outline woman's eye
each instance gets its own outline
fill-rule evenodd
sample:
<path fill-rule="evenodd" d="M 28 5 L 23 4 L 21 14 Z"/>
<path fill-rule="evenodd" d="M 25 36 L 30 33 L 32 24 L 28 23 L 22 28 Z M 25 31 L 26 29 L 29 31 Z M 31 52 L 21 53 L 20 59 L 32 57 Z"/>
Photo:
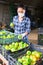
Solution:
<path fill-rule="evenodd" d="M 23 13 L 23 11 L 19 11 L 19 13 Z"/>

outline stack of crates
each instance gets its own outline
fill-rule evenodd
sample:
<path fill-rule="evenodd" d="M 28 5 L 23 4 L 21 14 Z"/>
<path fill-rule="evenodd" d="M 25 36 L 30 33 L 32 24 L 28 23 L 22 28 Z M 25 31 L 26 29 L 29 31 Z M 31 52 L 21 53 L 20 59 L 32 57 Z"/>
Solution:
<path fill-rule="evenodd" d="M 25 54 L 27 50 L 25 50 L 19 53 L 18 54 L 15 58 L 15 55 L 14 57 L 10 55 L 8 55 L 8 57 L 9 65 L 23 65 L 17 61 L 17 59 L 20 55 L 21 56 Z"/>
<path fill-rule="evenodd" d="M 1 44 L 0 46 L 0 54 L 1 54 L 6 58 L 7 55 L 5 50 L 2 46 Z"/>
<path fill-rule="evenodd" d="M 43 45 L 43 28 L 39 28 L 38 31 L 38 43 L 39 45 Z"/>
<path fill-rule="evenodd" d="M 0 52 L 2 55 L 2 46 L 0 44 Z"/>
<path fill-rule="evenodd" d="M 8 56 L 9 65 L 22 65 L 20 63 L 15 60 L 17 59 L 15 59 L 10 56 Z"/>
<path fill-rule="evenodd" d="M 28 51 L 30 47 L 30 43 L 29 46 L 23 49 L 13 52 L 8 52 L 10 51 L 6 52 L 8 61 L 9 61 L 9 65 L 22 65 L 15 59 L 18 57 L 26 53 L 27 49 Z"/>

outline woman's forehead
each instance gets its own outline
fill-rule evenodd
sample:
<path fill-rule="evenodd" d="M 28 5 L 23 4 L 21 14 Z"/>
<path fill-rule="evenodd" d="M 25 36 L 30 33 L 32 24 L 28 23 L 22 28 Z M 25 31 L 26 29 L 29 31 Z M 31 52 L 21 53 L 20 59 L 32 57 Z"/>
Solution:
<path fill-rule="evenodd" d="M 18 8 L 18 11 L 23 11 L 25 9 L 22 8 Z"/>

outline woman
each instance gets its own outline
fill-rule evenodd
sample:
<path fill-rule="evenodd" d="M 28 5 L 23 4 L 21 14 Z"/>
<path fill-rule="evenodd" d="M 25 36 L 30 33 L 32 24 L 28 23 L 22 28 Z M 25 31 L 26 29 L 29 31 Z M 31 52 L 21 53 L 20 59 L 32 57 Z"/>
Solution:
<path fill-rule="evenodd" d="M 17 11 L 18 15 L 13 17 L 14 30 L 14 33 L 17 35 L 22 35 L 22 39 L 26 41 L 28 41 L 28 35 L 30 32 L 30 19 L 27 17 L 25 15 L 26 10 L 24 6 L 23 5 L 19 5 L 17 9 Z"/>

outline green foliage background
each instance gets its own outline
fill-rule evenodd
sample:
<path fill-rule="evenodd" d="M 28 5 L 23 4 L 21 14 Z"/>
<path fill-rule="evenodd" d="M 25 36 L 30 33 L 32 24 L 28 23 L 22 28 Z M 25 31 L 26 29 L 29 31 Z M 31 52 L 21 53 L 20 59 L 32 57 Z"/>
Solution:
<path fill-rule="evenodd" d="M 14 4 L 15 3 L 11 3 L 9 4 L 9 8 L 10 18 L 10 22 L 14 21 L 13 20 L 13 16 L 17 15 L 16 14 L 16 8 Z"/>

